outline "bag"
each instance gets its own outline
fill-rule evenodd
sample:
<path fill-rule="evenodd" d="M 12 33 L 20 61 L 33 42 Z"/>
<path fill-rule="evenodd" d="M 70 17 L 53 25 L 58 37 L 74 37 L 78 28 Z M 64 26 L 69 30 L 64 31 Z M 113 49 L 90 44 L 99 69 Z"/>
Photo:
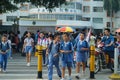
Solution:
<path fill-rule="evenodd" d="M 51 52 L 53 43 L 52 41 L 51 44 L 50 43 L 48 50 L 49 48 L 49 54 Z M 56 51 L 59 52 L 60 48 L 60 43 L 58 43 L 57 46 L 58 50 Z"/>
<path fill-rule="evenodd" d="M 10 48 L 8 41 L 6 47 L 7 45 L 7 49 L 6 50 L 10 49 Z M 0 46 L 1 51 L 3 46 L 3 45 L 1 41 Z M 5 52 L 4 50 L 3 52 Z"/>

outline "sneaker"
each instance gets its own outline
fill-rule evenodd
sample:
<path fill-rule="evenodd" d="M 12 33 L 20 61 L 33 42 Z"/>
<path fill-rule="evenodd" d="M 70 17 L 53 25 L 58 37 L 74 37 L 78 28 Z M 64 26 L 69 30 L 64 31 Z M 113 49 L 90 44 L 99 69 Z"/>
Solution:
<path fill-rule="evenodd" d="M 82 71 L 82 76 L 85 76 L 85 71 Z"/>
<path fill-rule="evenodd" d="M 27 66 L 30 66 L 30 63 L 27 63 Z"/>
<path fill-rule="evenodd" d="M 4 73 L 6 73 L 6 70 L 3 70 Z"/>
<path fill-rule="evenodd" d="M 80 79 L 80 77 L 79 76 L 75 76 L 76 79 Z"/>
<path fill-rule="evenodd" d="M 1 73 L 3 71 L 1 67 L 0 70 Z"/>

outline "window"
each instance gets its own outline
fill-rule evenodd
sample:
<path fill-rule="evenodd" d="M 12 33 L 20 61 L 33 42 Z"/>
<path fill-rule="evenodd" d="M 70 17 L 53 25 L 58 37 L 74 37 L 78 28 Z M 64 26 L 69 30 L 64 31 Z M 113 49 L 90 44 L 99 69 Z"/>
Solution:
<path fill-rule="evenodd" d="M 82 4 L 78 3 L 76 3 L 76 9 L 78 9 L 82 10 Z"/>
<path fill-rule="evenodd" d="M 28 11 L 28 7 L 29 9 L 28 4 L 21 4 L 20 10 L 23 11 Z"/>
<path fill-rule="evenodd" d="M 7 21 L 15 21 L 17 17 L 18 16 L 7 16 Z"/>
<path fill-rule="evenodd" d="M 103 18 L 93 18 L 93 23 L 103 23 Z"/>
<path fill-rule="evenodd" d="M 107 11 L 107 17 L 110 17 L 111 15 L 111 13 Z M 113 11 L 112 13 L 112 17 L 114 17 Z"/>
<path fill-rule="evenodd" d="M 83 17 L 82 20 L 85 21 L 90 21 L 90 18 L 88 17 Z"/>
<path fill-rule="evenodd" d="M 83 6 L 83 12 L 90 12 L 90 6 Z"/>
<path fill-rule="evenodd" d="M 107 28 L 111 27 L 111 22 L 107 22 L 106 24 Z M 114 25 L 112 21 L 112 23 L 112 28 Z"/>
<path fill-rule="evenodd" d="M 78 15 L 76 15 L 76 20 L 81 20 L 82 18 L 82 16 Z"/>
<path fill-rule="evenodd" d="M 103 12 L 103 7 L 93 7 L 93 12 Z"/>

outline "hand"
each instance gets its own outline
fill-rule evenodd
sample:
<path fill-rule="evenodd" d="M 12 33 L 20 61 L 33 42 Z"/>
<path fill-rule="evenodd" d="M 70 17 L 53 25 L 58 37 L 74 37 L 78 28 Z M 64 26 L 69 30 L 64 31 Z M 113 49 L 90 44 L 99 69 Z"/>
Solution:
<path fill-rule="evenodd" d="M 59 54 L 54 54 L 53 58 L 54 57 L 57 57 L 58 55 Z"/>
<path fill-rule="evenodd" d="M 105 45 L 107 47 L 110 45 Z"/>
<path fill-rule="evenodd" d="M 1 52 L 2 54 L 6 54 L 6 52 Z"/>
<path fill-rule="evenodd" d="M 47 51 L 46 56 L 48 56 L 48 52 Z"/>
<path fill-rule="evenodd" d="M 61 53 L 65 53 L 65 51 L 63 50 L 61 50 Z"/>
<path fill-rule="evenodd" d="M 85 48 L 81 48 L 81 51 L 87 50 Z"/>

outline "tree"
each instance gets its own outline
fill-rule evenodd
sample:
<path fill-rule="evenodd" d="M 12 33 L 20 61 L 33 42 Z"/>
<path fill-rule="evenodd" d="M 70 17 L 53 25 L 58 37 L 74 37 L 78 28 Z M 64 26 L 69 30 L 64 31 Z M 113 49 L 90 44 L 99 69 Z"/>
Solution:
<path fill-rule="evenodd" d="M 111 20 L 110 27 L 111 29 L 112 27 L 112 22 L 113 14 L 118 12 L 120 9 L 120 0 L 104 0 L 104 8 L 107 12 L 108 14 L 109 12 Z"/>
<path fill-rule="evenodd" d="M 18 9 L 17 4 L 18 4 L 22 3 L 20 4 L 27 2 L 29 2 L 37 7 L 40 6 L 41 8 L 41 6 L 45 7 L 45 8 L 50 10 L 55 7 L 58 7 L 63 4 L 66 3 L 66 0 L 1 0 L 0 3 L 0 13 L 2 13 L 10 11 L 14 11 Z"/>

